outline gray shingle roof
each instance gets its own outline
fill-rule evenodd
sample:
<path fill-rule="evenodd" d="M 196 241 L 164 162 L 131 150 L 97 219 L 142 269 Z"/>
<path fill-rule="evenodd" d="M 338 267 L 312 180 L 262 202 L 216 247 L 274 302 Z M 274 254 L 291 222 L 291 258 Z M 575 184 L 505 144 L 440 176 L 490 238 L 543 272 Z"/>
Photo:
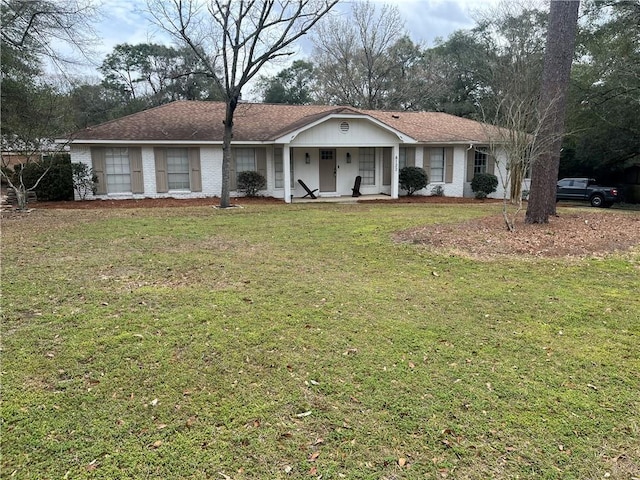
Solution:
<path fill-rule="evenodd" d="M 234 141 L 269 141 L 296 130 L 332 114 L 357 115 L 367 115 L 423 143 L 442 143 L 461 142 L 488 143 L 489 125 L 443 113 L 429 112 L 399 112 L 364 110 L 346 107 L 315 105 L 296 105 L 240 103 L 234 115 Z M 177 101 L 81 130 L 72 135 L 72 140 L 97 141 L 106 140 L 141 141 L 188 141 L 201 142 L 222 141 L 224 128 L 225 102 L 186 101 Z"/>

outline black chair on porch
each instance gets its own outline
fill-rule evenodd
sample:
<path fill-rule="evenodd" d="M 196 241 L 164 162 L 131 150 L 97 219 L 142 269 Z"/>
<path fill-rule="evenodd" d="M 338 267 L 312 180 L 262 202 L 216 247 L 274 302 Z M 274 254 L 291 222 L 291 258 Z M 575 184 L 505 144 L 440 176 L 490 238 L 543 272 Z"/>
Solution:
<path fill-rule="evenodd" d="M 357 175 L 355 179 L 354 186 L 352 189 L 352 197 L 357 197 L 361 196 L 360 187 L 361 183 L 361 179 L 362 180 L 360 175 Z"/>
<path fill-rule="evenodd" d="M 310 190 L 308 186 L 300 179 L 297 179 L 298 183 L 302 186 L 305 191 L 308 192 L 301 198 L 304 198 L 308 196 L 312 199 L 316 199 L 317 198 L 315 194 L 313 193 L 318 191 L 318 189 Z"/>

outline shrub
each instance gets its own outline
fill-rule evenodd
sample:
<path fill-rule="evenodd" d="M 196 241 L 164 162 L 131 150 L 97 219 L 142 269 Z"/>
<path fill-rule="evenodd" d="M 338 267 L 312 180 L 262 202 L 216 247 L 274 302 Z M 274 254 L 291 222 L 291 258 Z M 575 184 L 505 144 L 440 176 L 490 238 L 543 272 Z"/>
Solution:
<path fill-rule="evenodd" d="M 23 181 L 26 189 L 32 189 L 40 177 L 44 176 L 35 189 L 38 200 L 45 201 L 56 201 L 73 199 L 73 183 L 71 163 L 68 155 L 59 155 L 50 159 L 46 159 L 41 162 L 28 164 L 16 167 L 16 177 L 21 170 Z M 50 170 L 46 170 L 50 165 Z"/>
<path fill-rule="evenodd" d="M 472 190 L 475 194 L 475 198 L 480 199 L 484 199 L 490 194 L 496 191 L 498 184 L 498 179 L 496 175 L 485 173 L 476 174 L 472 180 L 471 185 Z"/>
<path fill-rule="evenodd" d="M 84 200 L 89 192 L 95 194 L 98 178 L 93 172 L 93 169 L 86 164 L 82 163 L 72 163 L 71 165 L 73 182 L 73 187 L 78 196 L 82 200 Z"/>
<path fill-rule="evenodd" d="M 443 197 L 445 193 L 443 188 L 442 185 L 435 185 L 431 190 L 431 192 L 432 196 Z"/>
<path fill-rule="evenodd" d="M 417 191 L 426 187 L 428 183 L 428 176 L 425 170 L 419 167 L 408 166 L 401 169 L 399 173 L 399 187 L 407 191 L 407 196 L 412 196 Z"/>
<path fill-rule="evenodd" d="M 249 197 L 256 197 L 260 189 L 264 189 L 266 185 L 266 178 L 261 174 L 254 171 L 243 171 L 237 175 L 237 182 L 238 190 L 242 192 Z"/>

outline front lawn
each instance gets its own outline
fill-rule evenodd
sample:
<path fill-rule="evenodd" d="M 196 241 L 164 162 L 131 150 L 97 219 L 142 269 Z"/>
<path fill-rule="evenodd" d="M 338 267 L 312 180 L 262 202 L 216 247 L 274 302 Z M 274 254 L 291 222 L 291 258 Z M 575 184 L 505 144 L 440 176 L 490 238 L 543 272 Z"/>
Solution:
<path fill-rule="evenodd" d="M 577 259 L 492 258 L 482 261 L 420 245 L 393 242 L 397 231 L 432 223 L 452 223 L 499 213 L 500 205 L 295 204 L 291 205 L 250 205 L 243 209 L 217 210 L 210 207 L 98 210 L 36 210 L 27 216 L 2 221 L 2 478 L 107 478 L 272 479 L 299 478 L 394 479 L 467 478 L 629 479 L 640 477 L 640 251 Z"/>

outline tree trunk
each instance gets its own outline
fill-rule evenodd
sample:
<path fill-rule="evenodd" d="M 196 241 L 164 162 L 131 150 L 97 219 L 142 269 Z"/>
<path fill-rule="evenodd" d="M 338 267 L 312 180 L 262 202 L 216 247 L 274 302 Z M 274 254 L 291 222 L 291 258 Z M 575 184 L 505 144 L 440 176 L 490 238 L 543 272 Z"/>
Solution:
<path fill-rule="evenodd" d="M 555 198 L 561 146 L 564 133 L 568 90 L 571 66 L 574 54 L 579 4 L 579 0 L 555 0 L 550 3 L 550 12 L 539 106 L 542 124 L 540 130 L 541 141 L 546 147 L 532 165 L 532 175 L 529 201 L 525 219 L 525 223 L 548 223 L 549 216 L 556 214 L 556 202 Z"/>
<path fill-rule="evenodd" d="M 16 197 L 17 209 L 20 211 L 26 211 L 27 209 L 28 197 L 28 193 L 25 188 L 21 187 L 14 187 Z"/>
<path fill-rule="evenodd" d="M 223 146 L 222 179 L 222 184 L 220 202 L 220 208 L 227 208 L 231 206 L 230 201 L 230 168 L 232 160 L 231 143 L 233 136 L 233 118 L 235 110 L 237 106 L 239 95 L 237 96 L 231 96 L 227 101 L 224 125 Z"/>

